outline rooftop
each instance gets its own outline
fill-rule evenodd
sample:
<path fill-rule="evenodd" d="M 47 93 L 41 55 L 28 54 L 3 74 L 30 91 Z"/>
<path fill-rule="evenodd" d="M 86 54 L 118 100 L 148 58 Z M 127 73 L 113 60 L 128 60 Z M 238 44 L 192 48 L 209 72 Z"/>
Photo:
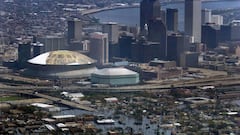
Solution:
<path fill-rule="evenodd" d="M 64 50 L 59 50 L 57 51 L 47 52 L 37 56 L 29 60 L 28 62 L 33 64 L 46 65 L 75 65 L 90 64 L 95 63 L 95 60 L 92 59 L 80 53 L 72 51 Z"/>
<path fill-rule="evenodd" d="M 113 76 L 116 75 L 136 75 L 137 73 L 128 69 L 124 68 L 103 68 L 105 69 L 101 69 L 95 72 L 94 74 L 103 75 Z"/>

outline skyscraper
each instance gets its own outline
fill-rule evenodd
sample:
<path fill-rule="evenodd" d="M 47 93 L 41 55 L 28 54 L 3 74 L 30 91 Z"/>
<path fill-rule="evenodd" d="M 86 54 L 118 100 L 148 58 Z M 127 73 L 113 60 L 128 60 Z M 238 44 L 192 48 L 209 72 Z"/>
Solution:
<path fill-rule="evenodd" d="M 103 24 L 102 29 L 103 33 L 107 33 L 108 35 L 110 44 L 114 44 L 118 43 L 119 33 L 119 27 L 117 23 L 112 22 L 108 22 L 108 23 Z"/>
<path fill-rule="evenodd" d="M 159 0 L 142 0 L 140 4 L 140 29 L 141 31 L 145 29 L 144 28 L 145 24 L 148 24 L 148 22 L 150 19 L 154 19 L 160 17 L 161 17 L 161 8 Z"/>
<path fill-rule="evenodd" d="M 151 42 L 147 41 L 144 39 L 140 39 L 140 41 L 138 42 L 133 43 L 131 47 L 132 47 L 131 50 L 131 60 L 135 62 L 142 62 L 146 63 L 154 59 L 154 58 L 161 59 L 163 58 L 160 55 L 162 54 L 158 51 L 161 50 L 159 42 Z"/>
<path fill-rule="evenodd" d="M 201 0 L 185 0 L 185 33 L 190 36 L 193 36 L 194 38 L 194 42 L 201 42 Z"/>
<path fill-rule="evenodd" d="M 180 58 L 181 54 L 187 51 L 189 51 L 189 37 L 181 34 L 175 33 L 170 34 L 172 35 L 168 35 L 167 41 L 168 39 L 167 46 L 168 46 L 167 49 L 167 60 L 176 61 L 176 62 L 179 67 L 180 63 Z"/>
<path fill-rule="evenodd" d="M 35 57 L 41 54 L 42 52 L 43 54 L 44 49 L 44 45 L 42 43 L 38 42 L 36 43 L 32 43 L 33 53 L 32 52 L 32 57 Z"/>
<path fill-rule="evenodd" d="M 223 25 L 223 16 L 219 15 L 213 15 L 211 16 L 212 22 L 213 23 L 215 23 L 217 25 Z"/>
<path fill-rule="evenodd" d="M 233 20 L 230 24 L 226 25 L 221 25 L 221 31 L 220 36 L 221 34 L 220 41 L 239 41 L 240 39 L 239 32 L 240 34 L 240 20 Z"/>
<path fill-rule="evenodd" d="M 173 31 L 177 32 L 178 30 L 178 9 L 169 9 L 168 7 L 167 11 L 167 15 L 166 20 L 167 30 Z"/>
<path fill-rule="evenodd" d="M 211 23 L 212 21 L 212 14 L 211 10 L 207 9 L 202 9 L 202 24 Z"/>
<path fill-rule="evenodd" d="M 213 49 L 217 47 L 220 39 L 220 26 L 213 23 L 210 24 L 209 22 L 208 24 L 202 25 L 202 43 L 205 43 L 207 46 L 207 48 Z"/>
<path fill-rule="evenodd" d="M 231 34 L 230 32 L 231 36 L 230 34 L 231 38 L 231 41 L 239 41 L 240 39 L 239 32 L 240 34 L 240 20 L 234 20 L 229 24 L 231 28 Z"/>
<path fill-rule="evenodd" d="M 93 33 L 91 33 L 90 38 L 90 57 L 95 59 L 97 60 L 97 64 L 102 65 L 108 63 L 109 59 L 109 48 L 108 39 L 108 35 L 107 33 L 95 32 Z"/>
<path fill-rule="evenodd" d="M 48 35 L 43 37 L 39 37 L 38 36 L 37 41 L 43 44 L 44 46 L 43 45 L 43 50 L 41 51 L 45 52 L 58 50 L 62 50 L 67 48 L 66 43 L 67 42 L 65 38 L 65 37 L 60 36 L 56 35 Z"/>
<path fill-rule="evenodd" d="M 219 37 L 220 42 L 230 41 L 231 39 L 231 26 L 229 25 L 221 25 L 220 28 L 220 39 Z"/>
<path fill-rule="evenodd" d="M 77 19 L 72 19 L 74 20 L 69 20 L 68 23 L 68 43 L 71 43 L 73 41 L 79 41 L 79 43 L 82 39 L 82 23 L 81 21 Z"/>
<path fill-rule="evenodd" d="M 31 44 L 29 43 L 19 43 L 18 48 L 18 63 L 20 68 L 24 68 L 26 66 L 27 62 L 31 57 Z"/>
<path fill-rule="evenodd" d="M 119 39 L 119 43 L 120 57 L 125 58 L 126 58 L 130 59 L 131 57 L 131 48 L 132 44 L 134 41 L 134 40 L 133 36 L 129 34 L 130 35 L 125 34 L 127 35 L 121 35 Z"/>
<path fill-rule="evenodd" d="M 167 31 L 165 23 L 159 18 L 155 19 L 153 19 L 149 21 L 148 34 L 148 40 L 152 42 L 159 42 L 160 44 L 160 48 L 159 52 L 160 56 L 159 58 L 164 59 L 167 55 Z"/>
<path fill-rule="evenodd" d="M 160 17 L 164 24 L 166 24 L 166 15 L 167 17 L 166 13 L 167 15 L 166 10 L 161 10 L 160 13 Z M 159 17 L 158 16 L 158 18 L 159 18 Z"/>

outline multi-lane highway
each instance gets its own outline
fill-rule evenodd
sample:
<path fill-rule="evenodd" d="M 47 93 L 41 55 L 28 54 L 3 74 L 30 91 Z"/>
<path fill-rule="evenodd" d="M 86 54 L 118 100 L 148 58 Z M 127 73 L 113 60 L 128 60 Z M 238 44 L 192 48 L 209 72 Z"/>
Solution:
<path fill-rule="evenodd" d="M 63 91 L 80 92 L 86 91 L 91 92 L 131 92 L 152 91 L 162 91 L 162 92 L 166 91 L 172 87 L 198 87 L 210 85 L 223 87 L 224 86 L 236 85 L 240 85 L 240 76 L 225 76 L 225 77 L 201 79 L 199 80 L 184 81 L 170 82 L 166 84 L 160 83 L 156 83 L 140 85 L 129 86 L 119 87 L 105 87 L 103 88 L 99 87 L 95 87 L 73 86 L 69 86 L 57 89 L 55 89 L 51 86 L 29 86 L 21 85 L 23 86 L 18 86 L 0 85 L 0 91 L 3 92 L 12 92 L 39 97 L 47 99 L 57 103 L 63 104 L 71 107 L 90 111 L 94 111 L 94 109 L 74 102 L 51 96 L 42 94 L 42 93 L 38 91 Z M 39 92 L 34 94 L 34 91 L 37 91 Z"/>
<path fill-rule="evenodd" d="M 24 90 L 39 91 L 43 90 L 56 91 L 60 90 L 67 91 L 78 91 L 107 92 L 134 92 L 147 90 L 151 90 L 168 89 L 172 87 L 197 87 L 209 85 L 218 86 L 219 86 L 240 85 L 240 76 L 227 76 L 223 77 L 209 78 L 190 80 L 186 81 L 175 81 L 164 83 L 163 82 L 157 83 L 148 83 L 140 85 L 127 86 L 117 87 L 99 87 L 79 86 L 73 85 L 65 86 L 61 87 L 63 88 L 55 89 L 51 86 L 24 86 L 26 85 L 18 86 L 0 85 L 0 89 L 11 90 Z"/>

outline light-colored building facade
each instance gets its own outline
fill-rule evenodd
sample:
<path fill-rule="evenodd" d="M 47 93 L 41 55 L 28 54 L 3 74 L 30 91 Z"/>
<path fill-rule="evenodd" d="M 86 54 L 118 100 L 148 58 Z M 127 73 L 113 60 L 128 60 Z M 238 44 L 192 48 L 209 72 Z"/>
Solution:
<path fill-rule="evenodd" d="M 209 9 L 202 9 L 202 24 L 211 23 L 212 21 L 212 11 Z"/>
<path fill-rule="evenodd" d="M 47 52 L 51 51 L 62 50 L 66 49 L 67 45 L 66 47 L 67 43 L 66 38 L 59 36 L 52 35 L 50 36 L 46 36 L 37 38 L 37 41 L 41 43 L 42 45 L 43 43 L 43 52 Z"/>
<path fill-rule="evenodd" d="M 89 56 L 92 58 L 97 60 L 97 64 L 102 65 L 108 63 L 109 59 L 109 50 L 108 35 L 107 33 L 95 32 L 90 34 L 90 49 Z"/>
<path fill-rule="evenodd" d="M 117 23 L 113 22 L 107 22 L 109 23 L 104 23 L 102 27 L 102 29 L 103 33 L 107 33 L 108 35 L 110 44 L 114 44 L 118 43 L 119 33 L 119 27 Z"/>
<path fill-rule="evenodd" d="M 212 23 L 215 23 L 217 25 L 223 25 L 223 16 L 219 15 L 212 15 Z"/>
<path fill-rule="evenodd" d="M 201 0 L 185 0 L 185 33 L 190 36 L 194 37 L 194 42 L 201 42 L 201 21 L 202 23 L 201 16 Z"/>
<path fill-rule="evenodd" d="M 80 20 L 76 19 L 71 19 L 73 20 L 69 20 L 68 23 L 68 41 L 69 43 L 75 41 L 76 43 L 76 41 L 80 42 L 82 39 L 82 22 Z"/>

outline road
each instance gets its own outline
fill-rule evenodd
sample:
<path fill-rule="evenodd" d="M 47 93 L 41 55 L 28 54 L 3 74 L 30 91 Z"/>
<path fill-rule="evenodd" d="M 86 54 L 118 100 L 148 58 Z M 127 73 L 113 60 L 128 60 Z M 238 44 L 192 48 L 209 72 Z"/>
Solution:
<path fill-rule="evenodd" d="M 59 98 L 43 94 L 39 93 L 37 93 L 33 94 L 33 92 L 28 90 L 29 91 L 24 90 L 26 91 L 22 90 L 1 90 L 2 92 L 4 91 L 16 93 L 28 95 L 35 97 L 38 97 L 46 99 L 52 101 L 56 103 L 65 105 L 69 107 L 83 110 L 90 111 L 95 111 L 94 109 L 80 104 L 66 100 Z"/>
<path fill-rule="evenodd" d="M 94 109 L 83 105 L 78 104 L 74 102 L 51 96 L 42 94 L 39 92 L 37 94 L 33 94 L 34 91 L 62 91 L 81 92 L 87 91 L 90 92 L 110 92 L 108 93 L 115 92 L 135 92 L 150 91 L 163 92 L 167 91 L 172 87 L 185 87 L 183 88 L 190 87 L 197 87 L 210 85 L 217 86 L 223 86 L 240 85 L 240 76 L 226 76 L 228 77 L 212 78 L 195 80 L 187 81 L 172 82 L 168 84 L 162 84 L 158 83 L 139 85 L 132 86 L 118 87 L 111 87 L 97 88 L 89 87 L 75 86 L 71 86 L 65 87 L 61 89 L 53 89 L 53 87 L 49 86 L 14 86 L 0 85 L 0 91 L 3 92 L 11 92 L 24 94 L 32 96 L 39 97 L 58 103 L 74 108 L 90 111 L 94 111 Z"/>
<path fill-rule="evenodd" d="M 0 89 L 13 90 L 24 90 L 39 91 L 43 90 L 46 91 L 50 90 L 57 91 L 74 91 L 78 92 L 83 91 L 96 92 L 138 92 L 148 90 L 171 89 L 169 88 L 174 87 L 197 87 L 209 85 L 218 86 L 219 86 L 240 85 L 240 76 L 225 76 L 227 77 L 209 78 L 200 79 L 185 81 L 174 81 L 166 83 L 155 83 L 139 85 L 130 86 L 114 87 L 99 87 L 71 86 L 66 86 L 60 89 L 55 89 L 54 90 L 52 86 L 14 86 L 0 85 Z"/>

